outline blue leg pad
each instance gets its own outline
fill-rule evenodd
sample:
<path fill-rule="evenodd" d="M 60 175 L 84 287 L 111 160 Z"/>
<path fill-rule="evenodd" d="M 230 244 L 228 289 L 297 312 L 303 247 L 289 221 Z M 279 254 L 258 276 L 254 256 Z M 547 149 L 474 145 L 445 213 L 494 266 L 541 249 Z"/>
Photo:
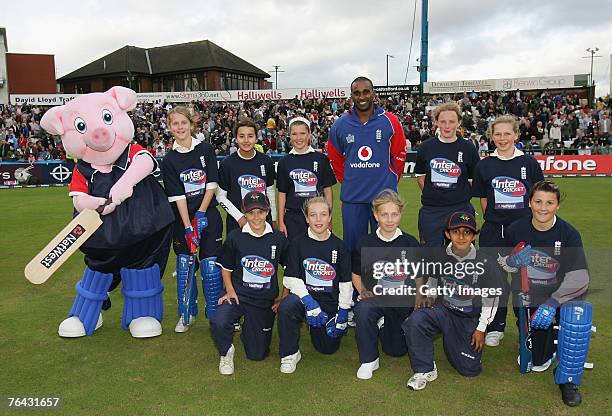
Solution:
<path fill-rule="evenodd" d="M 164 287 L 161 283 L 160 278 L 160 269 L 158 263 L 151 267 L 144 269 L 131 269 L 123 268 L 120 270 L 123 286 L 122 293 L 124 297 L 124 304 L 122 322 L 123 329 L 127 329 L 132 320 L 142 317 L 152 317 L 161 322 L 163 317 L 163 303 L 162 294 Z"/>
<path fill-rule="evenodd" d="M 210 257 L 203 260 L 202 263 L 201 269 L 203 285 L 203 293 L 206 301 L 205 312 L 207 318 L 211 320 L 215 313 L 222 288 L 223 287 L 220 267 L 216 262 L 216 257 Z"/>
<path fill-rule="evenodd" d="M 196 316 L 198 312 L 197 299 L 198 293 L 196 273 L 198 266 L 197 258 L 195 255 L 179 254 L 177 257 L 177 295 L 178 315 L 183 317 L 183 322 L 189 322 L 189 315 Z"/>
<path fill-rule="evenodd" d="M 108 297 L 107 293 L 113 279 L 113 274 L 94 271 L 86 267 L 82 279 L 76 285 L 77 296 L 68 316 L 77 316 L 82 323 L 88 336 L 92 335 L 95 329 L 102 306 L 103 302 Z"/>
<path fill-rule="evenodd" d="M 572 383 L 577 385 L 581 385 L 581 379 L 588 352 L 590 340 L 592 321 L 592 306 L 589 302 L 583 301 L 572 301 L 562 305 L 560 312 L 560 318 L 558 338 L 557 353 L 558 365 L 555 371 L 555 384 L 561 384 Z"/>

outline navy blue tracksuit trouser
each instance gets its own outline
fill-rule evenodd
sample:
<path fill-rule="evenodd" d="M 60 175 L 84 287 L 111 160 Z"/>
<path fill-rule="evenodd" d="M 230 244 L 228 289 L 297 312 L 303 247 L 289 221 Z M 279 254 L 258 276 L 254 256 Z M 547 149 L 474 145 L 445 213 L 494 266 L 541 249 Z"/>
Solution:
<path fill-rule="evenodd" d="M 470 377 L 479 375 L 482 370 L 481 361 L 482 353 L 474 351 L 471 342 L 471 337 L 477 326 L 478 322 L 478 317 L 461 316 L 452 312 L 447 308 L 441 305 L 437 305 L 431 308 L 417 308 L 402 325 L 405 335 L 412 369 L 416 373 L 426 373 L 432 371 L 434 367 L 434 337 L 441 333 L 443 337 L 443 345 L 445 353 L 450 363 L 461 375 Z"/>
<path fill-rule="evenodd" d="M 394 357 L 399 357 L 406 354 L 407 348 L 403 332 L 401 326 L 403 321 L 409 316 L 413 309 L 410 307 L 384 307 L 378 302 L 376 298 L 369 298 L 358 302 L 353 310 L 356 324 L 355 330 L 360 363 L 368 363 L 374 361 L 379 357 L 378 340 L 380 338 L 382 346 L 383 352 Z M 376 323 L 382 317 L 384 317 L 384 325 L 380 329 Z"/>
<path fill-rule="evenodd" d="M 243 302 L 230 304 L 226 302 L 216 307 L 216 312 L 210 322 L 211 333 L 220 355 L 224 356 L 231 347 L 234 333 L 234 323 L 244 316 L 241 333 L 241 337 L 247 358 L 251 360 L 258 361 L 265 359 L 269 354 L 270 350 L 270 346 L 275 315 L 270 307 L 262 307 L 251 305 Z"/>
<path fill-rule="evenodd" d="M 290 294 L 280 302 L 278 310 L 278 320 L 280 344 L 279 350 L 281 358 L 294 354 L 298 351 L 301 327 L 302 323 L 305 319 L 305 307 L 297 295 Z M 339 349 L 342 337 L 334 338 L 328 336 L 325 327 L 314 328 L 309 326 L 311 342 L 317 351 L 323 354 L 333 354 Z M 324 303 L 320 303 L 321 309 L 328 315 L 330 319 L 336 315 L 338 306 Z"/>

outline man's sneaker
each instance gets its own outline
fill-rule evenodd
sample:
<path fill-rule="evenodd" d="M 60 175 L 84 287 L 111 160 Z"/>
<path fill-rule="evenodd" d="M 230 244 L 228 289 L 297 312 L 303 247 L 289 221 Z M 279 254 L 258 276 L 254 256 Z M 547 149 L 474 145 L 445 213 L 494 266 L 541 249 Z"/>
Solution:
<path fill-rule="evenodd" d="M 501 341 L 504 337 L 504 332 L 496 331 L 491 331 L 486 334 L 485 339 L 485 343 L 487 346 L 494 347 L 499 345 Z"/>
<path fill-rule="evenodd" d="M 232 375 L 234 372 L 234 361 L 233 361 L 235 349 L 232 343 L 225 356 L 220 356 L 219 370 L 220 374 L 225 375 Z"/>
<path fill-rule="evenodd" d="M 180 317 L 178 322 L 175 327 L 175 332 L 178 333 L 183 333 L 188 331 L 190 327 L 195 321 L 195 316 L 190 315 L 189 323 L 185 324 L 183 318 L 183 316 Z"/>
<path fill-rule="evenodd" d="M 377 359 L 371 362 L 361 364 L 361 365 L 357 372 L 357 378 L 364 380 L 366 380 L 372 378 L 373 374 L 373 372 L 379 368 L 379 358 L 377 358 Z"/>
<path fill-rule="evenodd" d="M 356 327 L 356 323 L 354 319 L 354 313 L 351 309 L 348 313 L 348 318 L 347 325 L 352 328 Z"/>
<path fill-rule="evenodd" d="M 301 359 L 301 354 L 299 350 L 297 352 L 291 355 L 287 356 L 281 358 L 281 365 L 280 370 L 282 373 L 289 374 L 295 372 L 297 364 Z"/>
<path fill-rule="evenodd" d="M 423 390 L 426 386 L 427 382 L 431 382 L 437 379 L 438 374 L 437 373 L 437 367 L 434 361 L 434 367 L 432 371 L 425 373 L 414 373 L 407 383 L 407 387 L 408 387 L 414 390 Z"/>
<path fill-rule="evenodd" d="M 560 387 L 563 402 L 568 406 L 572 407 L 577 406 L 581 403 L 581 395 L 576 384 L 570 383 L 564 384 L 559 384 L 559 389 Z"/>
<path fill-rule="evenodd" d="M 383 328 L 385 324 L 385 317 L 383 316 L 379 318 L 377 322 L 377 326 L 379 329 L 379 330 Z"/>

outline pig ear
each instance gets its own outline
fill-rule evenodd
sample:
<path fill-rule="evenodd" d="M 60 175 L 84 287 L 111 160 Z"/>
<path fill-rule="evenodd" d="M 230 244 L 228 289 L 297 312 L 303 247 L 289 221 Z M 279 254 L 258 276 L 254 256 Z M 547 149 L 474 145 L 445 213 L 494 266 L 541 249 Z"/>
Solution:
<path fill-rule="evenodd" d="M 66 132 L 63 125 L 62 114 L 64 106 L 57 106 L 49 109 L 45 113 L 41 119 L 40 124 L 43 129 L 49 133 L 53 135 L 62 135 Z"/>
<path fill-rule="evenodd" d="M 133 110 L 136 106 L 137 102 L 137 97 L 136 92 L 130 89 L 123 87 L 119 86 L 115 86 L 106 92 L 105 94 L 112 96 L 116 101 L 120 109 L 127 111 Z"/>

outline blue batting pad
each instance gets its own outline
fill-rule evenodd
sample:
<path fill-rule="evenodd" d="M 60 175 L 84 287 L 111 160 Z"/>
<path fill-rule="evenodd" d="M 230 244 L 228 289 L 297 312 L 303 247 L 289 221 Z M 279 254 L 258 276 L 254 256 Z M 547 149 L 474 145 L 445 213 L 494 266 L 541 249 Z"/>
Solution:
<path fill-rule="evenodd" d="M 197 257 L 192 254 L 179 254 L 177 257 L 177 295 L 178 315 L 183 317 L 183 322 L 188 323 L 191 316 L 197 316 L 198 311 L 197 302 L 197 281 L 195 273 L 198 267 L 197 262 Z"/>
<path fill-rule="evenodd" d="M 201 268 L 203 289 L 203 293 L 206 301 L 205 310 L 206 317 L 210 320 L 214 315 L 223 285 L 222 282 L 221 269 L 216 262 L 216 257 L 208 257 L 203 260 Z"/>
<path fill-rule="evenodd" d="M 560 320 L 558 338 L 557 353 L 558 365 L 555 372 L 555 384 L 561 384 L 572 383 L 577 385 L 581 385 L 581 379 L 589 348 L 592 320 L 592 306 L 589 302 L 583 301 L 572 301 L 562 305 L 560 312 Z"/>
<path fill-rule="evenodd" d="M 91 336 L 95 329 L 101 310 L 103 301 L 108 297 L 107 293 L 113 279 L 113 274 L 94 271 L 86 267 L 82 279 L 76 285 L 77 295 L 73 305 L 68 316 L 77 316 L 82 323 L 85 329 L 86 335 Z"/>
<path fill-rule="evenodd" d="M 142 317 L 152 317 L 161 322 L 163 317 L 163 303 L 162 294 L 164 287 L 161 283 L 160 278 L 160 269 L 158 264 L 154 264 L 153 266 L 145 269 L 131 269 L 123 268 L 120 270 L 123 286 L 122 293 L 124 297 L 124 304 L 122 320 L 122 325 L 123 329 L 127 329 L 132 320 Z"/>

